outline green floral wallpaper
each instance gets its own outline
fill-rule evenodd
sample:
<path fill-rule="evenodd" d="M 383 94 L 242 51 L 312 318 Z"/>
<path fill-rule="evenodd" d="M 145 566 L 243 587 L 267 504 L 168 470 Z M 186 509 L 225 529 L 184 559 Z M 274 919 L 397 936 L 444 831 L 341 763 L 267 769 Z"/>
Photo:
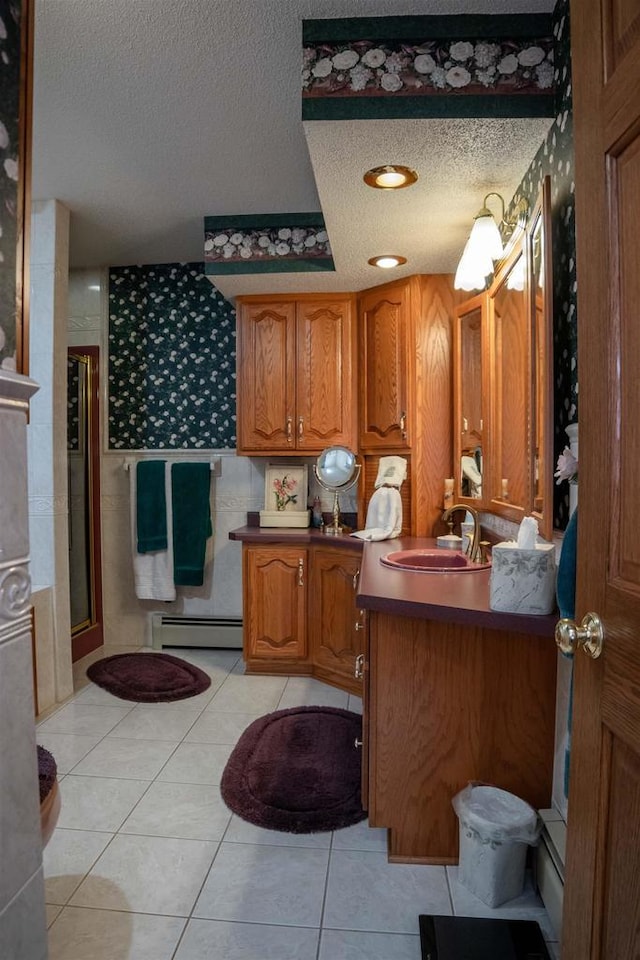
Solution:
<path fill-rule="evenodd" d="M 548 173 L 551 177 L 552 208 L 553 298 L 554 354 L 554 463 L 568 442 L 565 427 L 578 418 L 577 345 L 577 290 L 575 252 L 575 206 L 570 39 L 569 0 L 558 0 L 553 17 L 553 33 L 555 41 L 555 79 L 556 99 L 555 118 L 547 136 L 514 195 L 514 201 L 524 195 L 531 206 L 535 204 L 543 179 Z M 569 516 L 569 494 L 567 483 L 554 487 L 554 526 L 565 529 Z"/>
<path fill-rule="evenodd" d="M 16 262 L 18 183 L 20 47 L 20 4 L 9 0 L 0 0 L 0 247 L 0 366 L 15 370 L 16 334 Z"/>
<path fill-rule="evenodd" d="M 114 267 L 109 270 L 109 317 L 108 396 L 109 449 L 120 450 L 154 449 L 213 449 L 236 448 L 235 310 L 205 276 L 202 263 Z"/>

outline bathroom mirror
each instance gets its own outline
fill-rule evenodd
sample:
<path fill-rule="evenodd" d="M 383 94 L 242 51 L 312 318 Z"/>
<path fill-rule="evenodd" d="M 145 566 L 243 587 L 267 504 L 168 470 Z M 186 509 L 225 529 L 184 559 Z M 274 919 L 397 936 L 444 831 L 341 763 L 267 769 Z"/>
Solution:
<path fill-rule="evenodd" d="M 67 386 L 67 450 L 69 505 L 68 519 L 70 608 L 72 644 L 72 658 L 74 662 L 102 644 L 102 616 L 99 469 L 98 416 L 98 347 L 82 347 L 68 349 Z"/>
<path fill-rule="evenodd" d="M 489 507 L 494 511 L 514 521 L 520 521 L 530 507 L 531 447 L 530 398 L 531 367 L 530 356 L 530 309 L 526 238 L 523 232 L 499 268 L 489 292 L 491 375 L 491 429 L 492 433 Z"/>
<path fill-rule="evenodd" d="M 485 408 L 488 398 L 488 371 L 485 356 L 487 336 L 487 294 L 482 294 L 471 299 L 457 309 L 453 336 L 454 364 L 454 457 L 457 500 L 469 500 L 477 507 L 482 504 L 484 497 L 484 477 L 487 466 L 485 425 L 487 421 L 487 412 Z"/>
<path fill-rule="evenodd" d="M 537 519 L 541 535 L 547 539 L 552 538 L 553 524 L 552 518 L 553 502 L 553 440 L 552 431 L 553 389 L 552 292 L 551 225 L 551 199 L 550 176 L 543 179 L 541 191 L 527 228 L 528 251 L 531 275 L 532 357 L 533 366 L 532 392 L 532 435 L 533 439 L 532 462 L 532 513 Z"/>
<path fill-rule="evenodd" d="M 333 516 L 333 524 L 325 526 L 324 533 L 328 535 L 339 535 L 350 532 L 340 521 L 339 492 L 348 490 L 358 481 L 360 473 L 360 466 L 356 461 L 356 455 L 348 448 L 341 446 L 332 446 L 322 451 L 314 466 L 314 472 L 317 480 L 324 489 L 334 493 Z"/>

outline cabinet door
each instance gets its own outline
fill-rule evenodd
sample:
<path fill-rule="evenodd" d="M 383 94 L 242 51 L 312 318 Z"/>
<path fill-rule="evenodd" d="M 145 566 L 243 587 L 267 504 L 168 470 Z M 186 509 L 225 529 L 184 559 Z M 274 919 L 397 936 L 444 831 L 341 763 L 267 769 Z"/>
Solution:
<path fill-rule="evenodd" d="M 314 673 L 318 678 L 332 682 L 359 695 L 362 691 L 362 680 L 355 677 L 356 657 L 364 651 L 364 618 L 356 606 L 355 599 L 361 556 L 348 553 L 341 549 L 331 549 L 315 548 L 312 565 L 309 634 Z"/>
<path fill-rule="evenodd" d="M 279 451 L 283 452 L 295 449 L 295 303 L 290 302 L 241 303 L 238 321 L 237 419 L 238 429 L 238 453 Z"/>
<path fill-rule="evenodd" d="M 276 665 L 280 662 L 301 661 L 307 660 L 306 614 L 307 549 L 273 545 L 262 547 L 248 546 L 244 548 L 244 646 L 245 658 L 250 664 L 252 660 L 273 661 Z"/>
<path fill-rule="evenodd" d="M 362 366 L 360 402 L 360 447 L 366 450 L 410 448 L 412 427 L 408 407 L 410 393 L 409 372 L 409 348 L 411 341 L 412 286 L 409 280 L 374 289 L 366 293 L 360 301 L 360 354 Z"/>
<path fill-rule="evenodd" d="M 351 301 L 337 301 L 329 302 L 313 301 L 297 303 L 297 336 L 296 445 L 298 450 L 319 451 L 330 445 L 355 446 L 355 382 L 352 310 Z"/>

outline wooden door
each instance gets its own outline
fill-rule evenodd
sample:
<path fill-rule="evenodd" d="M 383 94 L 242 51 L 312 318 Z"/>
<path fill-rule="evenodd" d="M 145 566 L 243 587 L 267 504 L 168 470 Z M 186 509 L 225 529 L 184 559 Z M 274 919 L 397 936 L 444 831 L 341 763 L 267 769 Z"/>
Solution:
<path fill-rule="evenodd" d="M 391 449 L 407 449 L 411 446 L 412 422 L 408 405 L 411 392 L 409 365 L 414 363 L 415 351 L 410 350 L 414 303 L 414 287 L 411 279 L 372 289 L 363 295 L 360 302 L 360 351 L 361 371 L 360 410 L 360 447 L 364 452 Z"/>
<path fill-rule="evenodd" d="M 603 656 L 593 661 L 581 650 L 575 655 L 574 702 L 570 788 L 569 793 L 567 875 L 562 950 L 563 960 L 636 960 L 640 954 L 640 904 L 638 880 L 640 873 L 640 542 L 637 519 L 640 511 L 640 431 L 637 420 L 640 409 L 640 233 L 640 5 L 638 0 L 574 0 L 572 7 L 572 50 L 575 114 L 577 263 L 579 334 L 580 425 L 579 512 L 577 619 L 592 610 L 601 616 L 605 630 Z"/>
<path fill-rule="evenodd" d="M 363 652 L 363 619 L 355 603 L 355 596 L 362 554 L 351 554 L 342 549 L 331 549 L 315 548 L 311 578 L 311 593 L 309 613 L 309 636 L 314 673 L 318 678 L 337 685 L 358 695 L 362 694 L 362 680 L 355 677 L 356 657 Z"/>
<path fill-rule="evenodd" d="M 307 549 L 278 544 L 269 546 L 245 546 L 243 555 L 244 567 L 243 574 L 244 594 L 243 601 L 245 658 L 249 667 L 262 665 L 266 669 L 271 662 L 276 666 L 287 660 L 289 672 L 301 672 L 292 669 L 291 661 L 301 662 L 307 660 L 306 607 L 307 575 Z"/>
<path fill-rule="evenodd" d="M 295 450 L 295 302 L 240 302 L 237 329 L 238 339 L 237 402 L 238 453 L 245 454 L 275 451 L 287 452 Z"/>
<path fill-rule="evenodd" d="M 340 445 L 354 448 L 357 442 L 355 413 L 356 407 L 356 377 L 354 363 L 354 331 L 351 300 L 341 300 L 328 302 L 310 300 L 297 303 L 297 344 L 296 435 L 296 446 L 299 451 L 319 452 L 327 446 Z"/>

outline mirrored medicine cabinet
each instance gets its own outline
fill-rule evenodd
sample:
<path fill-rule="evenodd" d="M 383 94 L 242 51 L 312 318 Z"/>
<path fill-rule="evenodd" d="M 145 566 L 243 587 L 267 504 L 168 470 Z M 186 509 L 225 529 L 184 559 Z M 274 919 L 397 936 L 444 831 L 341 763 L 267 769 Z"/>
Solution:
<path fill-rule="evenodd" d="M 513 238 L 488 290 L 466 301 L 457 308 L 454 326 L 454 427 L 453 448 L 457 499 L 517 522 L 529 513 L 536 517 L 542 537 L 551 538 L 553 477 L 552 456 L 552 323 L 550 229 L 550 181 L 547 176 L 526 227 Z"/>

